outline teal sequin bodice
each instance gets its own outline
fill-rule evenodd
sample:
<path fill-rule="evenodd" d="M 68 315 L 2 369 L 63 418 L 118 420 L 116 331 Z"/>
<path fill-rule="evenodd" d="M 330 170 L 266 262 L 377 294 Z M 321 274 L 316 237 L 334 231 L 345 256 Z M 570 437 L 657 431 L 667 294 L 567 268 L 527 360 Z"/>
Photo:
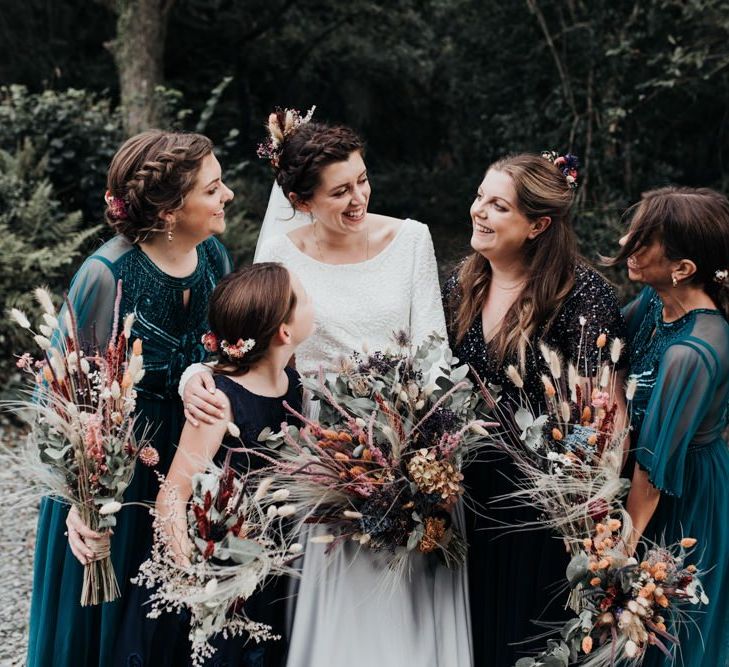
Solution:
<path fill-rule="evenodd" d="M 82 332 L 87 338 L 103 341 L 108 338 L 117 283 L 121 280 L 120 318 L 132 312 L 135 316 L 131 338 L 140 338 L 143 344 L 145 375 L 137 389 L 141 397 L 161 399 L 176 396 L 179 379 L 184 369 L 192 363 L 203 361 L 206 355 L 200 340 L 207 327 L 207 309 L 209 299 L 217 283 L 230 269 L 230 259 L 218 240 L 210 239 L 199 245 L 197 267 L 191 275 L 181 278 L 171 277 L 160 270 L 141 249 L 121 237 L 115 237 L 87 260 L 75 278 L 71 290 Z"/>

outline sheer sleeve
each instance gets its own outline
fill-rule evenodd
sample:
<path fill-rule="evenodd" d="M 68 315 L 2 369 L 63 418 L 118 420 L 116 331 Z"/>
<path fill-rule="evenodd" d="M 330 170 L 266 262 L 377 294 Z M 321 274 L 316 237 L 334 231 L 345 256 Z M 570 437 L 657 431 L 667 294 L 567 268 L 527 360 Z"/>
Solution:
<path fill-rule="evenodd" d="M 439 283 L 437 265 L 431 237 L 427 226 L 422 225 L 416 241 L 414 252 L 413 274 L 411 280 L 412 290 L 410 316 L 410 324 L 411 336 L 414 343 L 418 344 L 434 331 L 445 337 L 446 333 L 445 323 Z"/>
<path fill-rule="evenodd" d="M 555 323 L 549 329 L 565 359 L 577 360 L 579 356 L 581 372 L 591 375 L 596 372 L 600 355 L 596 343 L 599 334 L 606 333 L 608 340 L 619 338 L 626 342 L 625 324 L 614 289 L 607 281 L 594 271 L 586 270 L 578 275 L 579 284 L 575 288 L 573 293 L 567 300 Z M 626 367 L 628 360 L 628 354 L 624 350 L 619 366 Z M 584 329 L 580 324 L 580 317 L 585 319 Z"/>
<path fill-rule="evenodd" d="M 695 338 L 690 338 L 668 347 L 661 360 L 656 380 L 640 431 L 636 454 L 638 463 L 648 471 L 651 483 L 658 489 L 671 495 L 680 496 L 683 490 L 684 468 L 687 450 L 713 401 L 718 363 L 713 350 L 705 343 Z"/>
<path fill-rule="evenodd" d="M 460 300 L 460 286 L 458 278 L 458 268 L 451 273 L 444 283 L 442 289 L 441 294 L 447 332 L 450 347 L 453 349 L 455 345 L 455 338 L 457 326 L 456 321 L 457 313 Z"/>
<path fill-rule="evenodd" d="M 91 256 L 82 265 L 72 280 L 68 295 L 68 299 L 76 315 L 78 331 L 82 344 L 91 348 L 98 346 L 104 349 L 111 334 L 117 285 L 114 274 L 103 258 Z M 66 319 L 61 317 L 62 322 Z"/>

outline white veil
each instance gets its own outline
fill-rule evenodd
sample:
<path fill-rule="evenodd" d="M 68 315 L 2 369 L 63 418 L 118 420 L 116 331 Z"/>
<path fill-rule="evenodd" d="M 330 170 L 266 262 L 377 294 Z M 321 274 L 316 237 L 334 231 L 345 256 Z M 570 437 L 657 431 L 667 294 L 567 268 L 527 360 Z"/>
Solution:
<path fill-rule="evenodd" d="M 310 217 L 304 213 L 295 210 L 284 194 L 280 186 L 274 182 L 269 199 L 268 205 L 259 234 L 254 257 L 254 263 L 258 261 L 260 252 L 263 245 L 268 239 L 288 233 L 295 229 L 311 222 Z"/>

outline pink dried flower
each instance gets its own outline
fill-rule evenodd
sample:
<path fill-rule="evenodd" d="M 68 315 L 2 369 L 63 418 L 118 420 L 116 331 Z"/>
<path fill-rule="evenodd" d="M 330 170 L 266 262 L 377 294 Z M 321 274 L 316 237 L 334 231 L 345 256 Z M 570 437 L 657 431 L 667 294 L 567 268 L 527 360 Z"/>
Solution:
<path fill-rule="evenodd" d="M 160 459 L 158 451 L 154 447 L 150 445 L 145 445 L 139 453 L 139 458 L 141 462 L 145 465 L 149 467 L 153 467 L 158 464 Z"/>
<path fill-rule="evenodd" d="M 16 367 L 20 369 L 27 369 L 31 367 L 33 363 L 33 359 L 29 353 L 25 353 L 17 359 L 16 363 Z"/>

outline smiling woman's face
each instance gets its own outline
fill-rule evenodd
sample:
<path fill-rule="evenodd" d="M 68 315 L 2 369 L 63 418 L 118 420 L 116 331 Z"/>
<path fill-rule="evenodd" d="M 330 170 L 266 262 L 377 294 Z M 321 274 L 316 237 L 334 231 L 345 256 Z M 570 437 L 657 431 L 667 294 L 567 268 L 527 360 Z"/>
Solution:
<path fill-rule="evenodd" d="M 527 217 L 520 212 L 516 205 L 517 199 L 515 188 L 511 176 L 504 172 L 491 169 L 486 174 L 485 178 L 479 186 L 476 197 L 470 209 L 473 230 L 471 240 L 471 245 L 473 249 L 487 259 L 505 259 L 521 256 L 525 242 L 538 234 Z"/>
<path fill-rule="evenodd" d="M 360 151 L 353 151 L 346 160 L 333 163 L 322 169 L 320 182 L 311 199 L 303 203 L 299 208 L 312 214 L 315 220 L 328 230 L 337 233 L 348 233 L 361 231 L 366 218 L 367 209 L 371 191 L 365 164 Z"/>

